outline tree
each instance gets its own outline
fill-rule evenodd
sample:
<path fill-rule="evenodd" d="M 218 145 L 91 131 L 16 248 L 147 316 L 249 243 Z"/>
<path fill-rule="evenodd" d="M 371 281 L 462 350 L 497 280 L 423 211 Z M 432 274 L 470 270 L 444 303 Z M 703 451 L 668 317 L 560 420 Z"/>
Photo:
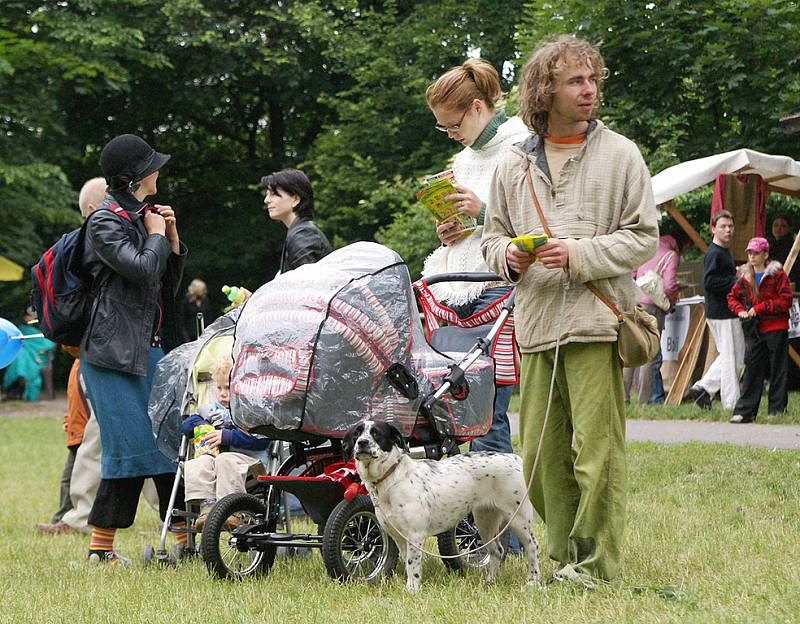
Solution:
<path fill-rule="evenodd" d="M 649 163 L 660 168 L 668 164 L 743 147 L 781 154 L 798 154 L 797 141 L 784 134 L 777 124 L 778 117 L 794 111 L 800 90 L 800 39 L 796 35 L 800 26 L 800 13 L 796 2 L 787 0 L 759 0 L 747 3 L 736 0 L 678 0 L 647 2 L 569 0 L 557 3 L 531 2 L 526 5 L 518 33 L 520 49 L 527 52 L 543 39 L 564 33 L 577 34 L 599 45 L 611 74 L 605 88 L 605 102 L 600 116 L 642 146 Z"/>
<path fill-rule="evenodd" d="M 422 175 L 445 169 L 457 146 L 432 128 L 434 121 L 424 99 L 425 90 L 440 75 L 478 51 L 501 71 L 505 62 L 514 58 L 514 22 L 521 2 L 448 1 L 386 2 L 364 11 L 345 29 L 340 23 L 330 27 L 330 38 L 338 44 L 326 51 L 332 67 L 346 67 L 354 82 L 329 101 L 337 116 L 336 122 L 328 125 L 311 150 L 306 164 L 323 183 L 321 194 L 323 225 L 337 244 L 376 237 L 401 252 L 415 277 L 423 259 L 438 244 L 430 217 L 420 210 L 413 195 Z M 315 15 L 316 23 L 332 23 L 331 19 Z"/>
<path fill-rule="evenodd" d="M 77 195 L 66 171 L 66 164 L 82 157 L 81 150 L 69 136 L 70 122 L 63 105 L 63 94 L 68 91 L 96 94 L 103 89 L 117 93 L 123 86 L 124 71 L 112 52 L 122 61 L 137 52 L 138 31 L 127 26 L 122 10 L 128 2 L 106 1 L 102 16 L 92 9 L 94 19 L 91 24 L 63 2 L 10 0 L 4 2 L 0 21 L 0 189 L 0 253 L 25 266 L 33 264 L 42 252 L 64 232 L 78 225 Z M 27 301 L 28 283 L 4 284 L 0 289 L 0 314 L 16 318 Z M 140 52 L 141 59 L 154 60 L 144 51 Z M 81 1 L 80 6 L 93 7 L 94 3 Z M 112 29 L 117 37 L 107 37 Z"/>

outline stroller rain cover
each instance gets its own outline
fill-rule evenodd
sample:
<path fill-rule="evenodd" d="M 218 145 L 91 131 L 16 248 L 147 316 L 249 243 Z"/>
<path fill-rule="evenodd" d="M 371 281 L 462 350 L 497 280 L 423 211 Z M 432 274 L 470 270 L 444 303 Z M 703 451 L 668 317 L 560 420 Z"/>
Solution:
<path fill-rule="evenodd" d="M 233 353 L 235 362 L 231 375 L 231 410 L 234 423 L 245 431 L 280 437 L 279 431 L 294 431 L 331 438 L 340 438 L 358 421 L 367 419 L 387 421 L 398 427 L 406 438 L 411 436 L 416 424 L 419 407 L 425 396 L 438 387 L 454 360 L 435 351 L 426 343 L 406 266 L 396 252 L 376 243 L 358 242 L 335 251 L 316 263 L 305 265 L 281 275 L 259 288 L 244 305 L 236 325 Z M 471 392 L 464 402 L 445 397 L 434 410 L 437 430 L 444 436 L 463 438 L 484 435 L 492 420 L 494 365 L 490 358 L 481 358 L 466 372 Z M 407 399 L 390 385 L 384 373 L 395 362 L 403 363 L 417 380 L 420 392 L 417 399 Z"/>

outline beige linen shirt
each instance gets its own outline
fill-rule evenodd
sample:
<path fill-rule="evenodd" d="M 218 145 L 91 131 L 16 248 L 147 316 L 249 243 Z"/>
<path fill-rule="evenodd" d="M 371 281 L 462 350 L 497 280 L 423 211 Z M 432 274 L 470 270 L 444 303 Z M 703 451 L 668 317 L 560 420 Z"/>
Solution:
<path fill-rule="evenodd" d="M 558 330 L 564 281 L 569 284 L 561 329 L 561 343 L 580 342 L 612 342 L 616 340 L 618 323 L 613 313 L 586 288 L 585 282 L 590 281 L 623 311 L 633 308 L 641 294 L 632 279 L 632 271 L 655 255 L 658 242 L 657 211 L 654 202 L 648 170 L 636 144 L 597 121 L 592 121 L 582 148 L 563 165 L 557 186 L 552 185 L 541 139 L 535 135 L 508 150 L 499 163 L 491 186 L 481 247 L 488 266 L 507 280 L 518 281 L 515 317 L 517 339 L 522 353 L 538 352 L 555 347 Z M 544 233 L 526 182 L 525 170 L 530 165 L 533 183 L 546 220 L 555 237 L 565 239 L 569 252 L 569 271 L 546 269 L 537 261 L 520 279 L 506 265 L 505 253 L 511 237 Z"/>

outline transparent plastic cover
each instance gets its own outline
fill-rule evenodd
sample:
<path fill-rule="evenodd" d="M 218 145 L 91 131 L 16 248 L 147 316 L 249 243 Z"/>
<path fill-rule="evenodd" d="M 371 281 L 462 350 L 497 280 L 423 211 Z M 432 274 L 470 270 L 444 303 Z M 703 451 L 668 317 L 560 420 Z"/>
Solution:
<path fill-rule="evenodd" d="M 421 402 L 437 388 L 455 360 L 432 349 L 425 340 L 407 269 L 398 254 L 377 243 L 359 242 L 335 251 L 320 261 L 283 274 L 258 289 L 244 305 L 236 325 L 233 352 L 235 362 L 231 377 L 231 410 L 234 423 L 244 430 L 281 437 L 280 432 L 299 432 L 326 437 L 341 438 L 351 426 L 363 419 L 388 421 L 397 426 L 405 436 L 426 438 L 422 429 L 429 428 L 426 419 L 418 416 Z M 471 392 L 466 400 L 456 401 L 448 395 L 433 410 L 437 430 L 447 437 L 466 438 L 484 435 L 491 423 L 494 388 L 494 366 L 491 359 L 481 357 L 466 373 Z M 403 363 L 419 384 L 419 398 L 407 399 L 388 383 L 385 372 L 394 363 Z"/>

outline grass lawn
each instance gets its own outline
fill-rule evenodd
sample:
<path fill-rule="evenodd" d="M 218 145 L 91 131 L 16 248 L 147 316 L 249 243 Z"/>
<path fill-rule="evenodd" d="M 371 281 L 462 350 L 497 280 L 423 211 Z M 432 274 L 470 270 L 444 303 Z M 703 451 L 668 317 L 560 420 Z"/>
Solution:
<path fill-rule="evenodd" d="M 401 570 L 389 581 L 375 587 L 332 582 L 317 552 L 307 559 L 279 560 L 268 576 L 236 584 L 210 579 L 201 561 L 185 561 L 177 569 L 145 568 L 137 562 L 132 568 L 89 567 L 84 560 L 88 542 L 82 535 L 40 536 L 33 531 L 34 522 L 47 520 L 56 507 L 59 478 L 65 453 L 59 422 L 53 418 L 0 416 L 4 500 L 0 510 L 0 622 L 74 623 L 185 622 L 356 622 L 360 623 L 537 622 L 800 622 L 800 453 L 700 444 L 678 446 L 638 443 L 629 446 L 629 515 L 623 576 L 618 582 L 591 592 L 555 584 L 544 590 L 523 588 L 524 564 L 515 557 L 505 563 L 494 587 L 484 587 L 476 571 L 463 576 L 447 572 L 440 562 L 426 558 L 422 592 L 413 596 L 406 594 Z M 116 545 L 122 553 L 138 559 L 145 544 L 158 544 L 157 520 L 152 510 L 141 508 L 135 526 L 119 534 Z M 535 529 L 546 551 L 544 529 L 541 523 Z M 543 574 L 552 573 L 552 563 L 544 561 Z"/>
<path fill-rule="evenodd" d="M 634 400 L 627 408 L 627 417 L 637 419 L 668 420 L 687 420 L 728 422 L 731 416 L 731 411 L 723 409 L 718 399 L 712 403 L 712 410 L 704 410 L 690 403 L 674 406 L 651 404 L 639 407 Z M 762 397 L 756 422 L 762 424 L 800 424 L 800 392 L 790 392 L 786 414 L 772 415 L 767 415 L 767 401 L 766 392 Z M 509 407 L 509 412 L 519 412 L 519 394 L 515 393 L 512 397 Z"/>

